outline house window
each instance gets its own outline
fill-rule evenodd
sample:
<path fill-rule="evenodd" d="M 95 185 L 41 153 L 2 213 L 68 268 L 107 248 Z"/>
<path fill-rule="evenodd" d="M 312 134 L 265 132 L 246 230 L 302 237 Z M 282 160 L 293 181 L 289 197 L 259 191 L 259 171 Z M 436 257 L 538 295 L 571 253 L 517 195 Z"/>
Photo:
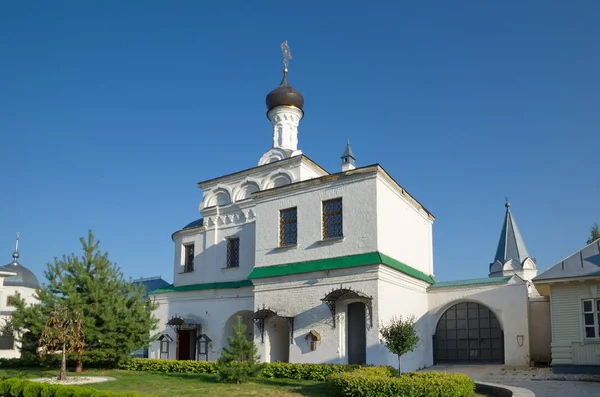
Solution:
<path fill-rule="evenodd" d="M 280 211 L 280 223 L 279 240 L 280 246 L 297 245 L 297 207 L 285 209 Z"/>
<path fill-rule="evenodd" d="M 13 295 L 7 297 L 6 305 L 9 306 L 14 306 L 15 304 L 15 296 Z"/>
<path fill-rule="evenodd" d="M 343 237 L 343 223 L 342 202 L 342 198 L 335 199 L 329 200 L 322 202 L 322 229 L 323 239 L 339 237 Z"/>
<path fill-rule="evenodd" d="M 583 313 L 584 335 L 586 339 L 595 338 L 600 338 L 600 299 L 588 299 L 582 301 L 583 307 Z"/>
<path fill-rule="evenodd" d="M 194 244 L 190 244 L 188 245 L 184 245 L 184 272 L 193 272 L 194 270 Z"/>
<path fill-rule="evenodd" d="M 14 345 L 15 339 L 14 335 L 1 335 L 0 338 L 0 350 L 12 350 L 14 349 Z"/>
<path fill-rule="evenodd" d="M 227 239 L 227 268 L 239 267 L 239 237 L 234 237 L 236 238 L 231 238 Z"/>

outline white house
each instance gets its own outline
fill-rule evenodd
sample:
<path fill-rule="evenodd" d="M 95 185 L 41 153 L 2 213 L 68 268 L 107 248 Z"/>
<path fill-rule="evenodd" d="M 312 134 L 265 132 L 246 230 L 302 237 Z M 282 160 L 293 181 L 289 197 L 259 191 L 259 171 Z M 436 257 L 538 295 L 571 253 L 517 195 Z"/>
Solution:
<path fill-rule="evenodd" d="M 364 363 L 398 365 L 396 359 L 380 342 L 380 325 L 399 315 L 416 315 L 421 342 L 418 348 L 403 359 L 403 370 L 413 370 L 431 365 L 435 362 L 483 362 L 529 365 L 528 282 L 537 272 L 535 262 L 530 258 L 508 207 L 497 253 L 491 266 L 489 278 L 436 284 L 434 276 L 432 228 L 435 217 L 378 164 L 357 168 L 355 155 L 348 144 L 342 156 L 341 172 L 329 173 L 298 150 L 298 128 L 303 116 L 304 97 L 288 83 L 286 68 L 280 85 L 266 96 L 267 116 L 272 126 L 272 147 L 259 158 L 258 166 L 198 183 L 204 195 L 199 207 L 201 217 L 173 234 L 174 250 L 174 284 L 151 293 L 159 304 L 160 337 L 150 348 L 150 358 L 216 360 L 225 344 L 236 316 L 241 315 L 248 327 L 248 337 L 257 343 L 262 360 L 316 363 Z"/>
<path fill-rule="evenodd" d="M 556 372 L 600 372 L 600 240 L 597 240 L 557 263 L 533 279 L 535 286 L 541 295 L 550 297 L 552 366 Z"/>
<path fill-rule="evenodd" d="M 14 310 L 12 301 L 17 293 L 24 299 L 27 304 L 32 304 L 36 302 L 35 292 L 40 286 L 37 278 L 30 270 L 19 263 L 18 259 L 20 255 L 18 250 L 19 244 L 19 237 L 18 233 L 12 262 L 4 266 L 0 266 L 0 325 L 4 326 Z M 20 349 L 20 344 L 12 333 L 0 334 L 0 358 L 15 358 L 21 356 Z"/>

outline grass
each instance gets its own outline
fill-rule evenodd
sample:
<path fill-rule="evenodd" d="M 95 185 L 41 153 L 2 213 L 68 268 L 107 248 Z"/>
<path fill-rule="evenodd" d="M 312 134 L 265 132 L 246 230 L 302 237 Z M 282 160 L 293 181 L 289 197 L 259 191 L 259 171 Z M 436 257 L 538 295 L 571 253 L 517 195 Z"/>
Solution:
<path fill-rule="evenodd" d="M 112 370 L 88 370 L 82 376 L 108 376 L 116 378 L 116 381 L 89 384 L 82 386 L 96 389 L 119 392 L 137 392 L 141 394 L 163 397 L 184 397 L 199 396 L 216 397 L 243 396 L 278 397 L 327 397 L 328 385 L 322 382 L 282 379 L 256 379 L 250 382 L 239 385 L 218 383 L 216 375 L 194 374 L 169 374 Z M 57 376 L 58 371 L 49 371 L 34 369 L 27 369 L 23 370 L 0 370 L 0 376 L 31 378 Z M 67 376 L 76 376 L 73 372 Z"/>
<path fill-rule="evenodd" d="M 165 397 L 190 397 L 194 396 L 221 397 L 245 396 L 268 397 L 328 397 L 328 384 L 321 382 L 284 379 L 256 379 L 250 382 L 239 385 L 219 383 L 215 375 L 196 374 L 158 373 L 125 371 L 117 370 L 88 370 L 81 376 L 109 376 L 117 379 L 113 381 L 83 385 L 84 387 L 117 392 L 137 392 L 143 395 Z M 58 370 L 49 371 L 40 369 L 6 369 L 0 371 L 0 376 L 27 378 L 54 377 L 58 375 Z M 485 397 L 485 395 L 477 394 L 472 397 Z M 76 374 L 70 372 L 67 376 L 75 376 Z"/>

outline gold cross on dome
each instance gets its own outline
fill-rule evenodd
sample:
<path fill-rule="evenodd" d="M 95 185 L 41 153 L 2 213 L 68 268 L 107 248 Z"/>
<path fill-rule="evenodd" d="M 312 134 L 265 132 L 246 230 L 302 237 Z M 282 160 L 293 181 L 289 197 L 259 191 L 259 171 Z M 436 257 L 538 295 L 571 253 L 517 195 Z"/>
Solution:
<path fill-rule="evenodd" d="M 283 53 L 283 59 L 284 67 L 287 71 L 288 65 L 289 67 L 289 62 L 292 57 L 289 45 L 288 44 L 287 40 L 283 41 L 280 46 Z"/>

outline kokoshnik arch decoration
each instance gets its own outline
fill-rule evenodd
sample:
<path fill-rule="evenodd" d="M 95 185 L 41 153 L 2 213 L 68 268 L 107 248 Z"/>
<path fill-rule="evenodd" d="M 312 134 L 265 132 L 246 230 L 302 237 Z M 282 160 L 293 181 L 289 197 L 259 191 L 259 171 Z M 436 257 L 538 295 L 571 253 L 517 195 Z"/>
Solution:
<path fill-rule="evenodd" d="M 252 317 L 255 325 L 259 329 L 261 337 L 261 343 L 264 343 L 264 339 L 265 323 L 269 318 L 276 317 L 282 318 L 286 320 L 288 324 L 289 328 L 289 343 L 293 345 L 294 323 L 294 317 L 286 316 L 280 316 L 277 312 L 267 308 L 263 304 L 263 308 L 255 311 Z"/>
<path fill-rule="evenodd" d="M 369 330 L 372 326 L 372 297 L 368 296 L 364 293 L 347 288 L 338 288 L 340 289 L 335 289 L 328 293 L 322 300 L 328 307 L 332 315 L 333 328 L 336 328 L 336 305 L 338 301 L 341 302 L 349 300 L 361 302 L 364 304 L 368 313 L 368 320 L 369 318 L 368 326 Z"/>

